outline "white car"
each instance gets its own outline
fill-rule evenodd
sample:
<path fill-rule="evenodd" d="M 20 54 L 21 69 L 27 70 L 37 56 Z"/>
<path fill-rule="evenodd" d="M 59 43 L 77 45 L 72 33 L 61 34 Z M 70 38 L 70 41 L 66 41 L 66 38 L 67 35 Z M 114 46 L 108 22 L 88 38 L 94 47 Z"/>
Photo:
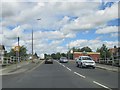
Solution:
<path fill-rule="evenodd" d="M 76 59 L 76 66 L 79 67 L 83 68 L 84 67 L 92 67 L 94 69 L 96 65 L 95 62 L 91 57 L 87 56 L 80 56 L 80 57 Z"/>
<path fill-rule="evenodd" d="M 61 63 L 67 63 L 68 61 L 69 60 L 65 57 L 61 57 L 59 61 Z"/>

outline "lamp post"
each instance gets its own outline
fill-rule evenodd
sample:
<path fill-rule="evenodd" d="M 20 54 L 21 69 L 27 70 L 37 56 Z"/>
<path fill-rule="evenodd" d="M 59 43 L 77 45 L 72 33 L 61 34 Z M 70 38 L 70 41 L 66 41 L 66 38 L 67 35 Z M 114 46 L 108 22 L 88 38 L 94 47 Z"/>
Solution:
<path fill-rule="evenodd" d="M 33 55 L 34 51 L 33 53 L 34 49 L 33 42 L 34 44 L 33 39 L 33 35 L 34 37 L 33 33 L 34 33 L 32 28 L 32 62 L 34 63 L 33 59 Z M 40 18 L 37 19 L 38 21 L 42 19 Z"/>
<path fill-rule="evenodd" d="M 18 51 L 18 63 L 20 60 L 20 51 L 19 42 L 20 38 L 18 36 L 18 46 L 19 50 Z"/>
<path fill-rule="evenodd" d="M 33 59 L 33 28 L 32 31 L 32 64 L 34 62 Z"/>

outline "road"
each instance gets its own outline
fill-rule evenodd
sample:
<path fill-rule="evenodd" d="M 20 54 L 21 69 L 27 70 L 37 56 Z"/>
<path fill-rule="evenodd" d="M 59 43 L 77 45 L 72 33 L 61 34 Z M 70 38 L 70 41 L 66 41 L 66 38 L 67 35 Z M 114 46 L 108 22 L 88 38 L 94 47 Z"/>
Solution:
<path fill-rule="evenodd" d="M 27 72 L 21 73 L 20 74 L 8 75 L 2 77 L 3 80 L 2 83 L 3 88 L 104 88 L 109 89 L 114 88 L 118 88 L 118 73 L 116 72 L 109 71 L 96 68 L 97 69 L 83 68 L 79 68 L 75 66 L 75 62 L 71 61 L 67 63 L 59 63 L 59 62 L 55 60 L 53 64 L 45 64 L 43 63 L 41 64 L 36 68 Z"/>

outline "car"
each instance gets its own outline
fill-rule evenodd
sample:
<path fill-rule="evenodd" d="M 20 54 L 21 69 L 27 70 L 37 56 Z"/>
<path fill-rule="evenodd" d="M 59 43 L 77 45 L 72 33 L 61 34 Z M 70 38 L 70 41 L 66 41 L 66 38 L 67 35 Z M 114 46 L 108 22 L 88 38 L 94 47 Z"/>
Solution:
<path fill-rule="evenodd" d="M 59 61 L 61 63 L 67 63 L 68 61 L 69 60 L 65 57 L 61 57 Z"/>
<path fill-rule="evenodd" d="M 76 59 L 76 66 L 79 67 L 83 68 L 84 67 L 92 67 L 94 69 L 96 65 L 94 60 L 89 56 L 80 56 L 80 57 Z"/>
<path fill-rule="evenodd" d="M 45 64 L 53 64 L 53 60 L 51 59 L 46 59 L 45 62 Z"/>

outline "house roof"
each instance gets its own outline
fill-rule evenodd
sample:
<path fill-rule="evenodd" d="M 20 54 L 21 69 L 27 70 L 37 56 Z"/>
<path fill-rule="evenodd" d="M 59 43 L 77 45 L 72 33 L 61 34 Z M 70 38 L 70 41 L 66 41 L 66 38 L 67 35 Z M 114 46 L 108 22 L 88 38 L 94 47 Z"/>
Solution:
<path fill-rule="evenodd" d="M 0 45 L 0 50 L 5 50 L 5 49 L 4 45 Z"/>

